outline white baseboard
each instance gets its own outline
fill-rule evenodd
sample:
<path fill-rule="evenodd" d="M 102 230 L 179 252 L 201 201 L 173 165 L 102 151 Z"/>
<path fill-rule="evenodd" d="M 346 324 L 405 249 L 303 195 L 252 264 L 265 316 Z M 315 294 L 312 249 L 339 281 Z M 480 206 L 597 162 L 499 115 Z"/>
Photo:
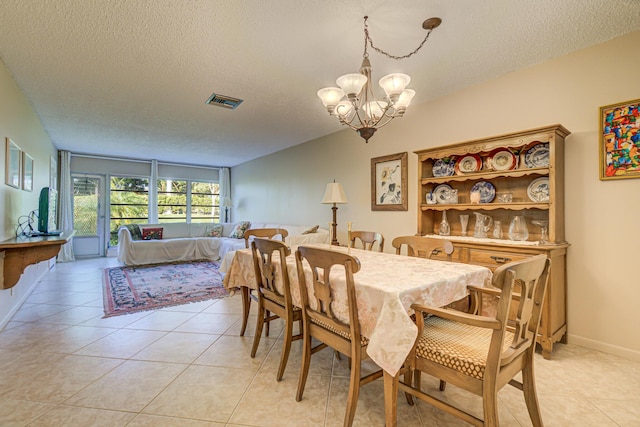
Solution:
<path fill-rule="evenodd" d="M 569 343 L 599 351 L 628 359 L 633 361 L 640 362 L 640 351 L 637 351 L 622 347 L 593 340 L 580 336 L 568 334 L 566 339 Z"/>
<path fill-rule="evenodd" d="M 25 270 L 18 283 L 16 286 L 27 286 L 27 289 L 24 293 L 11 307 L 0 321 L 0 331 L 2 331 L 28 298 L 52 266 L 55 265 L 55 257 L 52 264 L 50 260 L 42 261 L 34 265 L 29 271 Z M 11 288 L 3 291 L 11 294 L 13 292 Z M 28 269 L 33 266 L 28 266 L 27 269 Z"/>

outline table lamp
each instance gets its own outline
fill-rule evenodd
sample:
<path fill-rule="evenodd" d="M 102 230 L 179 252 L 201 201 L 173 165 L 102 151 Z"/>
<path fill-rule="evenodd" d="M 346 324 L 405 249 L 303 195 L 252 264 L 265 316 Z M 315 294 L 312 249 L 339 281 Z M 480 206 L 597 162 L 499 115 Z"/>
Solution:
<path fill-rule="evenodd" d="M 221 206 L 225 208 L 225 222 L 230 222 L 230 218 L 229 211 L 233 206 L 232 198 L 228 197 L 224 197 L 222 201 L 222 202 Z"/>
<path fill-rule="evenodd" d="M 345 194 L 342 185 L 334 181 L 331 183 L 327 184 L 326 190 L 323 199 L 321 203 L 326 204 L 333 204 L 332 211 L 333 211 L 332 234 L 332 238 L 331 245 L 339 245 L 336 232 L 337 224 L 336 216 L 337 212 L 337 208 L 336 204 L 341 203 L 347 203 L 346 195 Z"/>

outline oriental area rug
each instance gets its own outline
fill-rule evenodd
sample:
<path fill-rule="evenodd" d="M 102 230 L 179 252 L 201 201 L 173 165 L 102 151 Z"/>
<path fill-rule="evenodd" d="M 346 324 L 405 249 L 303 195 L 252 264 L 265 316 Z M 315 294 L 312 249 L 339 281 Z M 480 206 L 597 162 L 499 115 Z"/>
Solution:
<path fill-rule="evenodd" d="M 104 269 L 103 278 L 103 296 L 105 317 L 109 317 L 119 315 L 224 297 L 229 294 L 222 284 L 222 275 L 219 270 L 219 264 L 211 261 L 195 261 L 193 262 L 118 267 Z"/>

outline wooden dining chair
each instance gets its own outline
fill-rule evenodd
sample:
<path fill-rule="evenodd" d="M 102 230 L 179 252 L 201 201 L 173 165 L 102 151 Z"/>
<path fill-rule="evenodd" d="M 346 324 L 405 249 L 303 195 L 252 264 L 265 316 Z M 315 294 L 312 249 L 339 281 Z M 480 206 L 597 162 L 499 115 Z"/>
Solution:
<path fill-rule="evenodd" d="M 264 238 L 273 239 L 279 236 L 281 241 L 285 242 L 288 233 L 286 229 L 278 228 L 258 228 L 254 229 L 245 230 L 244 236 L 246 248 L 250 248 L 250 242 L 257 237 Z M 252 300 L 258 301 L 258 296 L 250 291 L 250 289 L 246 287 L 241 287 L 242 309 L 243 316 L 240 334 L 243 337 L 246 330 Z M 269 324 L 267 324 L 266 334 L 268 337 L 269 328 Z"/>
<path fill-rule="evenodd" d="M 360 270 L 360 263 L 358 259 L 348 254 L 326 249 L 300 246 L 296 252 L 296 261 L 302 305 L 303 329 L 303 355 L 296 400 L 301 401 L 308 375 L 311 354 L 328 346 L 348 357 L 350 361 L 350 382 L 344 426 L 348 427 L 352 425 L 356 409 L 360 387 L 382 376 L 382 371 L 380 370 L 361 377 L 361 361 L 367 357 L 366 350 L 369 340 L 361 335 L 356 300 L 356 295 L 353 275 Z M 348 324 L 340 320 L 334 314 L 335 294 L 342 291 L 346 292 L 346 302 L 348 306 Z M 346 288 L 338 289 L 334 282 L 336 271 L 342 271 L 346 282 Z M 312 349 L 312 337 L 322 342 Z M 311 280 L 306 277 L 309 271 Z"/>
<path fill-rule="evenodd" d="M 383 252 L 384 246 L 384 238 L 382 234 L 377 232 L 365 231 L 350 231 L 350 237 L 349 248 L 355 248 L 359 246 L 361 249 L 372 251 L 377 244 L 377 251 Z M 358 240 L 361 243 L 357 244 Z"/>
<path fill-rule="evenodd" d="M 407 255 L 416 257 L 429 258 L 442 252 L 444 252 L 447 256 L 447 260 L 451 260 L 451 256 L 454 251 L 454 246 L 449 240 L 443 239 L 418 236 L 400 236 L 393 239 L 392 245 L 396 250 L 396 254 L 402 254 L 404 248 Z"/>
<path fill-rule="evenodd" d="M 283 348 L 276 380 L 280 381 L 283 376 L 289 356 L 292 340 L 302 339 L 302 334 L 293 335 L 293 323 L 302 319 L 301 310 L 293 305 L 292 301 L 286 257 L 291 254 L 290 248 L 284 243 L 275 240 L 256 238 L 251 243 L 255 272 L 258 283 L 257 293 L 258 299 L 258 310 L 256 328 L 251 354 L 254 359 L 260 342 L 264 324 L 268 326 L 270 322 L 279 318 L 284 319 L 285 327 L 283 339 Z M 280 290 L 276 284 L 277 278 L 280 283 Z M 302 324 L 300 324 L 300 332 L 302 329 Z"/>
<path fill-rule="evenodd" d="M 414 372 L 413 384 L 399 383 L 400 389 L 476 426 L 498 426 L 498 391 L 508 383 L 523 392 L 527 407 L 533 426 L 543 426 L 536 393 L 534 371 L 534 357 L 537 333 L 548 279 L 550 262 L 544 254 L 500 266 L 493 274 L 492 285 L 498 289 L 474 288 L 475 291 L 486 292 L 499 297 L 496 318 L 462 313 L 455 310 L 430 307 L 413 304 L 412 308 L 421 315 L 416 316 L 419 330 L 418 339 L 408 359 L 408 365 Z M 443 393 L 447 382 L 482 397 L 483 403 L 483 420 L 466 411 L 447 402 L 445 398 L 421 392 L 421 371 L 440 379 Z M 522 371 L 522 383 L 513 378 Z"/>

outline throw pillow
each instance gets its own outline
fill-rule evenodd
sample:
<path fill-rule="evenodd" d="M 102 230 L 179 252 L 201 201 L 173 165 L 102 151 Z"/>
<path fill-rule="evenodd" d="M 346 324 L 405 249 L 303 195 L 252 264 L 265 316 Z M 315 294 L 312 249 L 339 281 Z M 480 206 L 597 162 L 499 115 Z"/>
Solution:
<path fill-rule="evenodd" d="M 142 239 L 142 235 L 138 224 L 128 224 L 124 226 L 129 230 L 129 231 L 132 237 L 132 240 L 140 240 Z"/>
<path fill-rule="evenodd" d="M 142 239 L 145 240 L 161 240 L 163 237 L 163 228 L 144 228 L 146 229 L 142 229 Z"/>
<path fill-rule="evenodd" d="M 319 227 L 319 225 L 315 225 L 315 226 L 301 233 L 302 234 L 309 234 L 316 233 L 318 231 Z"/>
<path fill-rule="evenodd" d="M 229 236 L 231 238 L 236 238 L 240 239 L 244 237 L 244 232 L 249 228 L 251 224 L 250 221 L 241 221 L 235 224 L 233 229 Z"/>
<path fill-rule="evenodd" d="M 223 224 L 214 224 L 210 225 L 207 225 L 205 229 L 205 237 L 222 237 L 223 229 L 224 228 Z"/>

